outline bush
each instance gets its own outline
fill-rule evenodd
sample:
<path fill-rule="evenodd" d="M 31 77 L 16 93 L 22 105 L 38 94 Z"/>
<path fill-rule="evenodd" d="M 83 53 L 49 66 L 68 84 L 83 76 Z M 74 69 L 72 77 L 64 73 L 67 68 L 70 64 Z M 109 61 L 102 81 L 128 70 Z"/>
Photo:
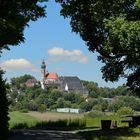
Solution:
<path fill-rule="evenodd" d="M 134 114 L 134 110 L 130 107 L 121 107 L 117 112 L 118 115 L 133 115 Z"/>
<path fill-rule="evenodd" d="M 92 110 L 97 111 L 102 111 L 102 106 L 98 104 L 96 105 L 94 105 L 92 109 Z"/>
<path fill-rule="evenodd" d="M 89 114 L 88 112 L 88 116 L 93 118 L 103 116 L 105 115 L 104 112 L 96 110 L 92 110 Z"/>
<path fill-rule="evenodd" d="M 28 113 L 28 109 L 23 109 L 19 111 L 22 113 Z"/>
<path fill-rule="evenodd" d="M 41 104 L 38 109 L 38 111 L 42 113 L 46 111 L 46 106 L 43 104 Z"/>
<path fill-rule="evenodd" d="M 18 129 L 29 128 L 28 124 L 25 122 L 23 123 L 17 123 L 13 124 L 12 129 Z"/>

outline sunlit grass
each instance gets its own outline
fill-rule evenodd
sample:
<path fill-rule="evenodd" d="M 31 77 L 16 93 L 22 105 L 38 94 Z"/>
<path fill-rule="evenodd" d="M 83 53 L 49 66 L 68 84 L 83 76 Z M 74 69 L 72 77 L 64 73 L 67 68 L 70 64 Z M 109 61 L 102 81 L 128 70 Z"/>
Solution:
<path fill-rule="evenodd" d="M 86 119 L 86 126 L 89 127 L 101 127 L 101 120 L 112 120 L 117 121 L 117 126 L 120 127 L 124 127 L 129 125 L 126 123 L 122 123 L 121 120 L 126 120 L 127 119 L 127 120 L 131 118 L 121 118 L 119 116 L 115 115 L 110 114 L 112 115 L 107 115 L 103 116 L 99 117 L 101 116 L 93 118 L 87 116 L 85 117 Z"/>
<path fill-rule="evenodd" d="M 24 124 L 25 123 L 29 125 L 27 126 L 34 126 L 35 124 L 36 123 L 40 121 L 38 119 L 28 115 L 29 114 L 19 112 L 17 111 L 13 112 L 10 112 L 9 115 L 10 118 L 9 123 L 10 126 L 9 127 L 11 128 L 16 125 L 20 124 Z"/>
<path fill-rule="evenodd" d="M 72 119 L 83 118 L 84 116 L 80 114 L 69 113 L 65 113 L 51 112 L 39 113 L 41 112 L 28 112 L 30 113 L 26 113 L 29 115 L 40 120 L 44 121 L 48 121 L 49 120 L 54 121 L 68 119 Z"/>
<path fill-rule="evenodd" d="M 82 128 L 86 126 L 86 121 L 83 116 L 82 118 L 81 116 L 76 114 L 72 114 L 68 113 L 69 114 L 61 113 L 48 112 L 46 113 L 33 112 L 27 113 L 15 112 L 11 112 L 9 116 L 10 116 L 10 122 L 9 120 L 10 126 L 10 128 L 14 128 L 18 129 L 23 128 L 38 128 L 42 129 L 55 128 L 56 130 L 56 127 L 69 129 L 73 128 L 74 129 Z"/>
<path fill-rule="evenodd" d="M 113 120 L 117 121 L 117 126 L 120 127 L 128 126 L 128 124 L 126 123 L 121 123 L 121 120 L 124 119 L 129 119 L 127 118 L 120 118 L 119 116 L 108 113 L 104 116 L 92 118 L 87 116 L 88 115 L 79 114 L 65 113 L 49 112 L 42 113 L 36 112 L 23 113 L 16 111 L 18 112 L 10 112 L 10 119 L 9 124 L 10 122 L 10 128 L 12 128 L 14 124 L 25 123 L 29 125 L 27 126 L 33 126 L 38 122 L 46 121 L 50 121 L 67 120 L 72 120 L 77 119 L 82 120 L 84 118 L 86 121 L 86 125 L 87 129 L 89 127 L 97 128 L 95 127 L 101 128 L 101 120 Z"/>
<path fill-rule="evenodd" d="M 121 124 L 122 117 L 121 119 L 119 116 L 111 114 L 106 114 L 105 116 L 92 118 L 86 116 L 82 114 L 61 113 L 51 112 L 42 113 L 36 112 L 23 113 L 19 112 L 11 112 L 9 116 L 10 116 L 10 128 L 14 127 L 17 128 L 30 128 L 34 127 L 43 128 L 47 128 L 51 129 L 52 126 L 57 128 L 66 126 L 68 129 L 69 130 L 74 130 L 71 128 L 75 128 L 78 129 L 77 127 L 83 119 L 86 120 L 86 127 L 83 125 L 82 129 L 80 130 L 78 130 L 79 135 L 80 135 L 86 139 L 84 140 L 140 140 L 140 129 L 139 127 L 135 128 L 131 128 L 125 127 L 129 125 L 122 123 Z M 118 127 L 114 129 L 104 130 L 101 129 L 101 120 L 113 120 L 117 121 L 117 123 Z M 67 121 L 67 119 L 76 120 L 71 122 Z M 89 129 L 90 127 L 94 129 Z M 124 119 L 129 119 L 127 118 L 123 118 Z M 84 129 L 83 128 L 84 126 L 86 128 Z M 60 130 L 62 129 L 57 129 Z M 68 126 L 69 124 L 69 128 Z"/>

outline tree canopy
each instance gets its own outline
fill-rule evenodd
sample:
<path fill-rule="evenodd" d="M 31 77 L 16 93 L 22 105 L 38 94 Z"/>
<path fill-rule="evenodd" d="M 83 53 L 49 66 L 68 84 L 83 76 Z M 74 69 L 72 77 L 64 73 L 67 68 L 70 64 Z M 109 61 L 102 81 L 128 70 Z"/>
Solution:
<path fill-rule="evenodd" d="M 4 139 L 7 137 L 8 133 L 8 129 L 9 125 L 8 123 L 9 119 L 8 114 L 8 105 L 9 105 L 6 95 L 6 85 L 4 80 L 3 79 L 3 71 L 0 70 L 0 113 L 1 111 L 0 116 L 0 133 L 1 131 L 0 135 L 0 139 L 6 140 Z"/>
<path fill-rule="evenodd" d="M 46 16 L 45 15 L 45 6 L 42 5 L 44 4 L 39 4 L 48 0 L 0 0 L 0 52 L 2 52 L 2 49 L 6 48 L 7 50 L 9 45 L 17 45 L 20 43 L 24 41 L 24 32 L 23 32 L 29 21 L 36 21 L 38 18 Z"/>
<path fill-rule="evenodd" d="M 101 69 L 103 74 L 103 78 L 107 81 L 117 81 L 121 77 L 127 78 L 127 84 L 134 92 L 138 92 L 140 89 L 140 0 L 110 0 L 106 1 L 100 0 L 87 0 L 89 1 L 81 0 L 55 0 L 62 5 L 61 14 L 66 18 L 70 18 L 70 22 L 72 29 L 72 31 L 78 33 L 82 39 L 86 42 L 89 50 L 93 52 L 98 52 L 98 59 L 105 64 Z"/>
<path fill-rule="evenodd" d="M 11 78 L 10 82 L 11 80 L 11 85 L 14 86 L 20 87 L 21 84 L 24 84 L 28 81 L 27 80 L 31 79 L 35 79 L 36 78 L 31 75 L 27 74 L 25 74 L 25 75 L 17 77 L 16 77 Z"/>
<path fill-rule="evenodd" d="M 38 18 L 46 16 L 45 15 L 45 7 L 42 3 L 48 1 L 46 0 L 0 0 L 0 54 L 2 53 L 3 49 L 9 49 L 9 45 L 17 45 L 25 40 L 24 35 L 24 30 L 27 25 L 28 27 L 28 22 L 31 21 L 36 21 Z M 0 115 L 0 119 L 2 122 L 0 126 L 1 136 L 0 134 L 0 139 L 6 139 L 7 133 L 8 135 L 8 102 L 6 96 L 6 87 L 5 82 L 2 78 L 2 75 L 3 73 L 0 67 L 0 110 L 1 111 Z"/>

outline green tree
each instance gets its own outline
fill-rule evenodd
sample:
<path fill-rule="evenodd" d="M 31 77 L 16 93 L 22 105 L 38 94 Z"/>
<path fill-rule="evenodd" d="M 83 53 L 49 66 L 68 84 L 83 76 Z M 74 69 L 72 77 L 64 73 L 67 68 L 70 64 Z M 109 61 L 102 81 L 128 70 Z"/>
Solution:
<path fill-rule="evenodd" d="M 38 109 L 38 104 L 34 101 L 30 101 L 28 105 L 28 109 L 31 111 L 37 111 Z"/>
<path fill-rule="evenodd" d="M 114 102 L 110 104 L 109 103 L 108 109 L 111 111 L 115 112 L 120 108 L 125 106 L 125 103 L 123 101 L 123 97 L 118 97 L 115 102 Z"/>
<path fill-rule="evenodd" d="M 54 100 L 54 102 L 58 100 L 57 99 L 62 97 L 62 95 L 61 91 L 60 91 L 57 89 L 53 89 L 50 91 L 49 98 L 52 98 L 50 99 Z"/>
<path fill-rule="evenodd" d="M 133 94 L 131 92 L 127 90 L 127 88 L 123 86 L 120 86 L 116 88 L 115 93 L 115 94 L 119 96 L 120 95 L 124 96 Z"/>
<path fill-rule="evenodd" d="M 75 104 L 73 103 L 79 104 L 84 101 L 84 99 L 81 94 L 73 93 L 71 93 L 67 94 L 69 93 L 64 93 L 63 96 L 64 96 L 64 100 L 69 101 L 73 104 Z"/>
<path fill-rule="evenodd" d="M 48 0 L 20 0 L 22 1 L 16 0 L 0 0 L 0 53 L 2 53 L 3 49 L 9 49 L 9 45 L 18 45 L 25 40 L 24 35 L 24 30 L 26 26 L 27 26 L 29 21 L 36 21 L 38 18 L 46 16 L 45 15 L 45 8 L 43 4 L 39 4 Z M 1 90 L 0 97 L 1 95 L 0 102 L 0 119 L 2 122 L 0 125 L 3 125 L 0 127 L 1 131 L 1 136 L 3 140 L 5 139 L 8 129 L 7 130 L 8 124 L 7 126 L 8 121 L 7 117 L 8 113 L 7 114 L 8 107 L 6 106 L 8 106 L 6 98 L 6 91 L 4 82 L 2 79 L 2 72 L 0 72 L 0 92 Z"/>
<path fill-rule="evenodd" d="M 25 87 L 25 82 L 29 79 L 34 79 L 36 78 L 31 75 L 27 74 L 25 74 L 25 75 L 17 77 L 14 77 L 10 79 L 11 83 L 11 86 L 16 88 L 19 89 L 24 89 Z"/>
<path fill-rule="evenodd" d="M 100 96 L 98 99 L 98 104 L 101 106 L 101 110 L 104 111 L 106 110 L 108 106 L 108 102 L 102 98 Z"/>
<path fill-rule="evenodd" d="M 130 107 L 121 107 L 117 112 L 118 115 L 133 115 L 134 114 L 134 110 Z"/>
<path fill-rule="evenodd" d="M 82 102 L 80 105 L 80 109 L 86 112 L 91 111 L 91 110 L 93 106 L 92 101 L 88 101 L 90 102 Z"/>
<path fill-rule="evenodd" d="M 64 98 L 59 98 L 56 102 L 57 108 L 64 108 L 65 106 L 65 102 Z"/>
<path fill-rule="evenodd" d="M 8 112 L 8 101 L 6 95 L 6 88 L 5 81 L 3 79 L 2 74 L 3 76 L 3 72 L 4 71 L 0 70 L 0 139 L 4 140 L 4 138 L 5 140 L 8 134 L 8 126 L 9 128 L 8 119 L 9 121 Z"/>
<path fill-rule="evenodd" d="M 24 35 L 24 30 L 26 26 L 27 26 L 29 21 L 36 21 L 38 18 L 46 16 L 45 15 L 45 8 L 43 5 L 39 4 L 48 0 L 21 0 L 23 1 L 15 0 L 1 0 L 0 3 L 0 51 L 1 51 L 6 48 L 8 48 L 8 45 L 17 45 L 25 40 Z"/>
<path fill-rule="evenodd" d="M 38 111 L 42 113 L 46 111 L 46 106 L 43 104 L 42 103 L 39 107 L 39 110 Z"/>
<path fill-rule="evenodd" d="M 78 33 L 85 42 L 89 50 L 93 52 L 98 52 L 98 60 L 102 61 L 105 65 L 103 66 L 101 70 L 103 74 L 103 78 L 107 81 L 117 81 L 121 77 L 127 78 L 127 86 L 135 92 L 139 93 L 140 89 L 140 46 L 140 15 L 140 0 L 108 0 L 107 2 L 102 0 L 56 0 L 58 2 L 62 5 L 61 14 L 66 18 L 70 18 L 70 22 L 72 29 L 72 31 Z"/>
<path fill-rule="evenodd" d="M 124 106 L 129 107 L 130 107 L 134 110 L 139 111 L 140 109 L 139 110 L 140 103 L 140 99 L 133 96 L 124 96 L 123 98 L 122 96 L 123 103 L 124 101 Z"/>

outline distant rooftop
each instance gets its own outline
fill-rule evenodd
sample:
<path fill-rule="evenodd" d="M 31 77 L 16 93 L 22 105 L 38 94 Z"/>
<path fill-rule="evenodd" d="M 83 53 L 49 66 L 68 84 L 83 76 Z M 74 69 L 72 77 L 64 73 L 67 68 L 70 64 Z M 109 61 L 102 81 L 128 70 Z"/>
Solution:
<path fill-rule="evenodd" d="M 58 79 L 58 77 L 57 73 L 50 72 L 46 75 L 47 77 L 47 79 Z"/>

